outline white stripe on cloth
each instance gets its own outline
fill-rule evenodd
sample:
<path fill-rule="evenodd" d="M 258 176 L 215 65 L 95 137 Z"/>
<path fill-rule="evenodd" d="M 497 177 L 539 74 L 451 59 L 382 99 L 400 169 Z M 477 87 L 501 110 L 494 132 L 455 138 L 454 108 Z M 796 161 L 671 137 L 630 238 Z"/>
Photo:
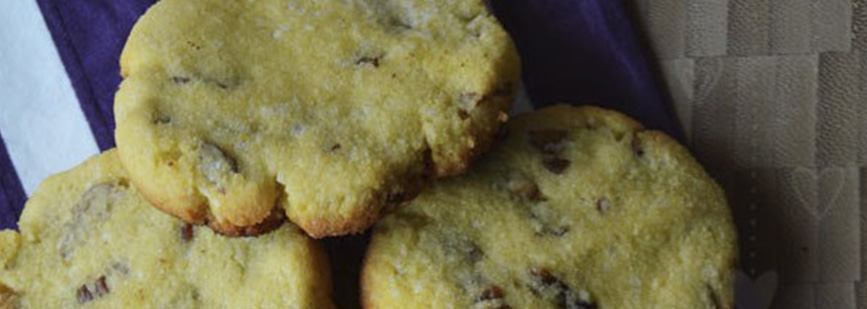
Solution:
<path fill-rule="evenodd" d="M 31 0 L 4 1 L 4 7 L 0 12 L 0 127 L 8 152 L 28 196 L 44 178 L 50 175 L 73 167 L 91 155 L 98 153 L 98 149 L 72 88 L 36 2 Z"/>

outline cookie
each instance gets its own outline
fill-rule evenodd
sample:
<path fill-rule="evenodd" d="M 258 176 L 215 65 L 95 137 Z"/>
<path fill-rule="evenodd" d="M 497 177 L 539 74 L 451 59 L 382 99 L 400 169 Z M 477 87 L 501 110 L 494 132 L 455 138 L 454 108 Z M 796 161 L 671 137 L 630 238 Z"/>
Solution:
<path fill-rule="evenodd" d="M 733 279 L 736 254 L 736 238 L 730 212 L 722 191 L 682 146 L 660 132 L 645 130 L 634 121 L 619 113 L 592 107 L 574 107 L 561 105 L 518 116 L 508 126 L 506 139 L 464 176 L 439 182 L 408 205 L 378 222 L 374 230 L 362 274 L 362 300 L 366 308 L 418 308 L 733 308 Z"/>
<path fill-rule="evenodd" d="M 127 308 L 331 308 L 331 287 L 327 259 L 319 245 L 292 224 L 284 224 L 259 237 L 231 238 L 216 234 L 208 228 L 191 225 L 153 208 L 131 187 L 114 150 L 90 159 L 73 170 L 51 177 L 43 182 L 27 203 L 19 223 L 20 231 L 0 231 L 0 307 L 25 308 L 67 308 L 72 307 Z"/>
<path fill-rule="evenodd" d="M 509 37 L 481 1 L 370 0 L 366 1 L 309 1 L 285 0 L 235 1 L 205 0 L 199 1 L 167 0 L 155 4 L 135 25 L 120 60 L 124 80 L 115 98 L 116 136 L 120 157 L 133 182 L 154 205 L 191 223 L 207 223 L 222 233 L 238 234 L 237 229 L 258 224 L 282 201 L 282 212 L 314 238 L 364 231 L 386 210 L 414 196 L 428 179 L 463 173 L 474 156 L 485 151 L 501 125 L 512 100 L 521 65 Z"/>

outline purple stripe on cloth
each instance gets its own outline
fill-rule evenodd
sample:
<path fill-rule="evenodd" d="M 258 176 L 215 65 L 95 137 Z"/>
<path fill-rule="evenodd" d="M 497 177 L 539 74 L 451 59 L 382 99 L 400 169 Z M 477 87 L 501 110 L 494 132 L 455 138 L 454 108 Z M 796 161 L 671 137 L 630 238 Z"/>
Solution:
<path fill-rule="evenodd" d="M 119 72 L 119 56 L 134 21 L 155 1 L 131 0 L 116 1 L 112 0 L 36 0 L 39 6 L 77 96 L 83 112 L 88 121 L 99 148 L 104 151 L 115 146 L 113 133 L 115 126 L 112 107 L 114 94 L 121 80 Z"/>
<path fill-rule="evenodd" d="M 683 135 L 667 104 L 667 99 L 651 71 L 649 63 L 634 31 L 627 9 L 620 0 L 505 0 L 492 2 L 495 12 L 512 36 L 520 52 L 523 64 L 523 79 L 530 98 L 537 107 L 559 102 L 577 104 L 594 104 L 619 110 L 639 120 L 649 128 L 661 130 L 683 141 Z"/>
<path fill-rule="evenodd" d="M 2 136 L 0 136 L 0 230 L 5 229 L 17 229 L 17 222 L 21 211 L 26 200 L 26 194 L 16 172 L 14 165 L 12 163 L 3 141 Z"/>

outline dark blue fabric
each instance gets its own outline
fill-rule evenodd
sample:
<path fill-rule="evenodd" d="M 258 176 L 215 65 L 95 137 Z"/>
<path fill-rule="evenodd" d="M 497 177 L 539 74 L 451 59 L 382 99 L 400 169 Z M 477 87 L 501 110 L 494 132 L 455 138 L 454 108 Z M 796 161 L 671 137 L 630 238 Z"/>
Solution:
<path fill-rule="evenodd" d="M 512 36 L 521 55 L 523 67 L 523 79 L 530 98 L 537 107 L 559 102 L 574 104 L 591 104 L 617 109 L 637 119 L 649 128 L 661 130 L 682 141 L 683 135 L 672 115 L 665 97 L 652 73 L 646 56 L 639 43 L 628 12 L 620 0 L 509 0 L 505 1 L 493 1 L 493 6 L 498 17 Z"/>
<path fill-rule="evenodd" d="M 25 192 L 18 176 L 9 156 L 2 138 L 0 135 L 0 230 L 7 228 L 17 228 L 17 221 L 26 199 Z"/>
<path fill-rule="evenodd" d="M 115 127 L 112 107 L 114 94 L 121 80 L 119 72 L 119 56 L 130 30 L 137 19 L 155 1 L 151 0 L 37 0 L 41 11 L 75 91 L 83 112 L 87 119 L 99 148 L 104 151 L 115 146 L 113 133 Z"/>

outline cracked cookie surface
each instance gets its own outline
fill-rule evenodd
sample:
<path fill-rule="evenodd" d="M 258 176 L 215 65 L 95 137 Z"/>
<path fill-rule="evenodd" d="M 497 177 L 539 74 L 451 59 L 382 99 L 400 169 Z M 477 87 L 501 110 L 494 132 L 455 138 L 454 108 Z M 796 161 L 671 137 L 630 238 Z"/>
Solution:
<path fill-rule="evenodd" d="M 245 308 L 249 307 L 280 308 L 330 308 L 330 282 L 327 259 L 317 243 L 292 224 L 284 224 L 258 237 L 231 238 L 216 234 L 210 228 L 191 225 L 153 208 L 130 185 L 113 150 L 88 160 L 72 170 L 50 177 L 42 183 L 27 203 L 19 223 L 20 231 L 0 231 L 0 308 Z"/>
<path fill-rule="evenodd" d="M 367 1 L 221 0 L 163 0 L 154 5 L 135 25 L 120 60 L 124 80 L 116 97 L 117 142 L 120 156 L 134 183 L 156 207 L 192 223 L 206 224 L 225 234 L 243 234 L 242 228 L 258 224 L 279 204 L 288 218 L 315 238 L 359 232 L 370 226 L 386 209 L 412 198 L 427 179 L 463 173 L 473 157 L 487 148 L 505 118 L 519 74 L 519 60 L 509 37 L 481 1 L 371 0 Z"/>
<path fill-rule="evenodd" d="M 375 227 L 362 274 L 362 301 L 366 308 L 666 308 L 733 308 L 733 284 L 736 244 L 734 228 L 723 192 L 683 147 L 662 133 L 642 129 L 638 123 L 618 113 L 597 108 L 560 105 L 517 116 L 506 126 L 506 137 L 462 177 L 440 181 L 403 208 L 383 218 Z"/>

